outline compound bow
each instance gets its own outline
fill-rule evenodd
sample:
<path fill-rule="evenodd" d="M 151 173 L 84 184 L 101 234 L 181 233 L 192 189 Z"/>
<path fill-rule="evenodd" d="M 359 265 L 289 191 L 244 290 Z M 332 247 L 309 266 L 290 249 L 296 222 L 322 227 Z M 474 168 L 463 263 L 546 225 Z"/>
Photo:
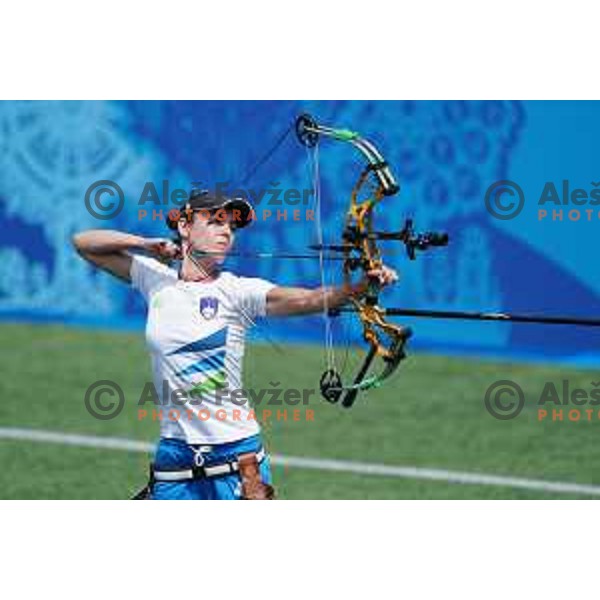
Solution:
<path fill-rule="evenodd" d="M 386 310 L 379 305 L 380 284 L 378 278 L 368 276 L 369 272 L 382 268 L 381 253 L 378 246 L 378 240 L 392 240 L 402 242 L 406 247 L 409 258 L 414 261 L 417 249 L 424 250 L 432 246 L 445 246 L 448 242 L 448 234 L 429 232 L 415 235 L 412 220 L 407 220 L 403 229 L 397 232 L 376 231 L 374 227 L 374 210 L 384 198 L 396 195 L 400 188 L 386 161 L 374 145 L 355 132 L 344 129 L 336 129 L 319 125 L 309 114 L 302 114 L 297 118 L 295 126 L 297 138 L 306 148 L 316 148 L 321 136 L 348 143 L 357 148 L 366 160 L 366 164 L 352 190 L 342 232 L 342 244 L 324 245 L 322 239 L 322 229 L 319 224 L 320 244 L 310 247 L 314 250 L 342 253 L 344 281 L 349 286 L 352 274 L 359 269 L 367 275 L 368 287 L 363 295 L 350 297 L 350 310 L 356 313 L 361 322 L 363 339 L 370 347 L 363 363 L 351 383 L 344 383 L 335 363 L 330 334 L 327 335 L 328 353 L 328 364 L 320 379 L 320 391 L 329 402 L 340 402 L 345 407 L 352 406 L 359 391 L 377 387 L 395 371 L 406 356 L 405 346 L 412 333 L 410 328 L 390 323 L 386 319 Z M 383 369 L 370 374 L 371 365 L 377 356 L 383 360 Z M 338 316 L 342 311 L 325 307 L 326 324 L 328 318 Z M 374 184 L 363 198 L 368 182 Z M 320 200 L 317 193 L 319 220 L 320 224 Z"/>

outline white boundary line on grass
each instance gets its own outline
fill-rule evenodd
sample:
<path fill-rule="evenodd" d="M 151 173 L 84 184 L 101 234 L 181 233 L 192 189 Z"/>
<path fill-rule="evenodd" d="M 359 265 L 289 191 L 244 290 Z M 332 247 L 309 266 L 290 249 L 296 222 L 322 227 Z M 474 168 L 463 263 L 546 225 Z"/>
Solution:
<path fill-rule="evenodd" d="M 351 473 L 365 475 L 415 479 L 452 483 L 507 487 L 547 492 L 600 496 L 600 486 L 494 475 L 405 466 L 397 466 L 349 461 L 273 455 L 271 460 L 274 465 L 316 470 Z M 129 439 L 65 433 L 34 429 L 0 427 L 0 439 L 4 439 L 59 444 L 80 447 L 121 450 L 148 453 L 153 451 L 154 444 Z"/>

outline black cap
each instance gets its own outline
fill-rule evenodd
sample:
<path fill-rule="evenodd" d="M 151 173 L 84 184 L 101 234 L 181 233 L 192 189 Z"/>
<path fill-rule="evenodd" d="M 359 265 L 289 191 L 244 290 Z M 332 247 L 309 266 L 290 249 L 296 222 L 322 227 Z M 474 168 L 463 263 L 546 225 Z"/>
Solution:
<path fill-rule="evenodd" d="M 217 195 L 207 190 L 192 190 L 187 201 L 179 211 L 170 211 L 167 220 L 167 224 L 170 229 L 176 230 L 180 218 L 190 218 L 192 212 L 205 211 L 213 212 L 220 209 L 239 211 L 239 215 L 233 222 L 234 227 L 237 229 L 245 227 L 251 223 L 250 214 L 253 209 L 252 205 L 244 198 L 234 198 L 221 195 Z"/>

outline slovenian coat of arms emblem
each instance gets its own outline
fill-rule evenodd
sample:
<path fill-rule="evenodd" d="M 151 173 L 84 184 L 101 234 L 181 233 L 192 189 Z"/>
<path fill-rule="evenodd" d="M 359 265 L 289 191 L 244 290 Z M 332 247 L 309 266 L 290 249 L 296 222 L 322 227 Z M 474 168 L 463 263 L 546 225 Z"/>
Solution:
<path fill-rule="evenodd" d="M 218 311 L 218 299 L 213 297 L 204 297 L 200 299 L 199 310 L 203 318 L 208 320 L 214 318 Z"/>

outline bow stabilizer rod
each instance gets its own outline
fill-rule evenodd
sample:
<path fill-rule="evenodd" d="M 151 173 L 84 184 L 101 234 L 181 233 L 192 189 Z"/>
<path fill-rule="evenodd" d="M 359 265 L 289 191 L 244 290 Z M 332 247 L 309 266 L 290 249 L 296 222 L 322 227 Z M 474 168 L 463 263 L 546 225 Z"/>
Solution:
<path fill-rule="evenodd" d="M 453 311 L 389 308 L 382 308 L 383 313 L 387 316 L 400 316 L 420 318 L 428 318 L 456 320 L 511 322 L 537 324 L 590 327 L 600 327 L 600 318 L 564 316 L 551 316 L 531 314 L 517 314 L 498 312 Z M 353 307 L 340 307 L 329 312 L 332 317 L 342 313 L 355 312 Z"/>

